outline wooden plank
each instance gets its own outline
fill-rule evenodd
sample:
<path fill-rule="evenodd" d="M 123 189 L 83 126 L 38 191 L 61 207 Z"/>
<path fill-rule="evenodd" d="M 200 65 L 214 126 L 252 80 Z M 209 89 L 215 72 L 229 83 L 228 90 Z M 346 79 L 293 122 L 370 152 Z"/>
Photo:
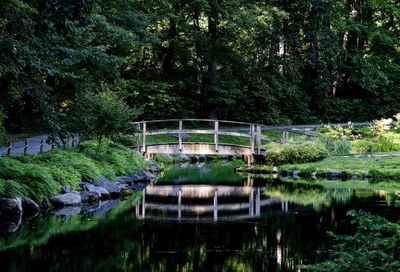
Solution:
<path fill-rule="evenodd" d="M 147 130 L 146 135 L 153 135 L 170 134 L 179 134 L 180 131 L 177 129 L 170 129 L 166 130 L 160 130 L 148 131 Z"/>
<path fill-rule="evenodd" d="M 184 128 L 183 133 L 192 134 L 213 134 L 215 133 L 214 129 L 185 129 Z"/>
<path fill-rule="evenodd" d="M 243 137 L 250 138 L 251 136 L 250 134 L 242 133 L 235 132 L 231 132 L 223 131 L 219 130 L 219 135 L 234 136 L 239 137 Z"/>
<path fill-rule="evenodd" d="M 182 120 L 180 120 L 179 123 L 179 150 L 182 151 Z"/>
<path fill-rule="evenodd" d="M 285 143 L 285 139 L 286 131 L 283 131 L 282 134 L 282 143 Z"/>
<path fill-rule="evenodd" d="M 282 141 L 278 140 L 271 138 L 263 136 L 261 136 L 260 139 L 263 140 L 272 142 L 281 143 L 281 142 Z"/>
<path fill-rule="evenodd" d="M 218 128 L 219 124 L 218 121 L 215 121 L 214 124 L 214 141 L 216 152 L 218 152 Z"/>

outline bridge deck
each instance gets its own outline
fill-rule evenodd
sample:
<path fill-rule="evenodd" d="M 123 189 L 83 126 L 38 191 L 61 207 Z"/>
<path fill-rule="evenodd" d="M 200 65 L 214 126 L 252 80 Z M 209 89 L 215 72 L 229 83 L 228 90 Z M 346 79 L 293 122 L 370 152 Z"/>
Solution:
<path fill-rule="evenodd" d="M 217 150 L 216 144 L 210 143 L 189 142 L 185 142 L 181 144 L 181 150 L 179 143 L 166 143 L 154 144 L 146 145 L 146 153 L 171 154 L 181 154 L 204 155 L 251 155 L 255 152 L 248 146 L 228 144 L 219 144 Z M 259 154 L 264 154 L 265 150 L 261 149 Z"/>

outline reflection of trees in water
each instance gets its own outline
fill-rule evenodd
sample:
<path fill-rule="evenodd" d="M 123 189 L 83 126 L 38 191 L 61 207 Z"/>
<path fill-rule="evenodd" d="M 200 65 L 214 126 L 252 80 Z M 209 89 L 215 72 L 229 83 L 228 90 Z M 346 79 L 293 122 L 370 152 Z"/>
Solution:
<path fill-rule="evenodd" d="M 299 217 L 295 215 L 261 218 L 257 220 L 221 222 L 217 224 L 181 223 L 177 221 L 144 221 L 136 219 L 133 203 L 125 203 L 95 223 L 88 219 L 75 216 L 69 221 L 63 222 L 56 217 L 49 221 L 44 219 L 35 231 L 37 240 L 48 231 L 52 231 L 55 235 L 51 237 L 42 236 L 44 242 L 23 240 L 20 246 L 0 252 L 0 259 L 6 271 L 17 266 L 18 270 L 37 269 L 45 270 L 61 268 L 68 271 L 118 270 L 163 271 L 187 270 L 210 271 L 216 270 L 223 271 L 291 271 L 299 261 L 306 263 L 314 255 L 325 229 L 323 220 L 311 217 Z"/>
<path fill-rule="evenodd" d="M 283 200 L 291 202 L 295 204 L 302 205 L 312 205 L 316 210 L 320 210 L 324 207 L 328 207 L 332 205 L 332 201 L 335 200 L 341 203 L 346 203 L 350 200 L 353 195 L 354 190 L 347 188 L 335 188 L 327 189 L 321 185 L 295 181 L 291 182 L 285 181 L 281 181 L 277 179 L 273 181 L 266 184 L 266 188 L 265 193 L 268 197 L 279 197 Z"/>

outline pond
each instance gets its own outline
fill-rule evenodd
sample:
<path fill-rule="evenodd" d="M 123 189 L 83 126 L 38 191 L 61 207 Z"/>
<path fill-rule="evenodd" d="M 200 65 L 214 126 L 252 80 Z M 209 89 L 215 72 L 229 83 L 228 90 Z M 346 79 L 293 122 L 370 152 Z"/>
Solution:
<path fill-rule="evenodd" d="M 400 220 L 400 208 L 395 205 L 399 188 L 397 184 L 362 181 L 316 181 L 277 179 L 271 176 L 246 176 L 235 173 L 234 169 L 239 162 L 220 162 L 176 165 L 166 170 L 158 180 L 130 199 L 122 202 L 107 212 L 81 212 L 77 215 L 63 216 L 52 214 L 44 215 L 22 225 L 16 232 L 0 236 L 0 260 L 3 271 L 152 271 L 297 271 L 296 265 L 316 262 L 326 257 L 330 241 L 326 231 L 332 231 L 343 234 L 352 232 L 350 220 L 345 213 L 350 209 L 360 209 L 384 216 L 391 220 Z"/>

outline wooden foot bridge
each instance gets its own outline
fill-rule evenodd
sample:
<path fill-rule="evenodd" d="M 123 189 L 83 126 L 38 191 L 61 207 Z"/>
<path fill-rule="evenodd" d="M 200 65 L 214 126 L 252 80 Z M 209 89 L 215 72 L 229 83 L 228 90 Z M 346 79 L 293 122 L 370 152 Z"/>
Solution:
<path fill-rule="evenodd" d="M 262 141 L 276 142 L 282 144 L 292 144 L 289 140 L 289 132 L 306 136 L 307 140 L 314 140 L 317 136 L 294 130 L 268 126 L 261 124 L 221 120 L 199 119 L 168 119 L 166 120 L 157 120 L 134 122 L 138 127 L 139 133 L 136 134 L 137 142 L 137 150 L 148 157 L 152 154 L 182 154 L 205 155 L 242 155 L 251 158 L 255 155 L 262 155 L 266 152 L 262 147 Z M 171 134 L 177 136 L 179 142 L 167 143 L 157 143 L 147 144 L 146 137 L 153 135 L 161 135 L 163 134 Z M 214 135 L 214 142 L 183 142 L 183 136 L 189 134 L 210 134 Z M 244 145 L 220 143 L 219 138 L 220 135 L 249 138 L 249 145 Z M 263 130 L 278 130 L 282 132 L 282 139 L 277 139 L 263 136 Z M 171 127 L 171 123 L 177 123 L 177 129 L 163 129 L 149 130 L 149 124 L 154 125 L 157 127 Z M 196 129 L 192 124 L 201 122 L 205 123 L 205 127 L 210 127 L 206 129 Z M 189 128 L 184 128 L 184 123 L 190 123 Z M 229 126 L 242 126 L 234 128 L 226 128 Z M 225 127 L 219 127 L 222 123 Z"/>

